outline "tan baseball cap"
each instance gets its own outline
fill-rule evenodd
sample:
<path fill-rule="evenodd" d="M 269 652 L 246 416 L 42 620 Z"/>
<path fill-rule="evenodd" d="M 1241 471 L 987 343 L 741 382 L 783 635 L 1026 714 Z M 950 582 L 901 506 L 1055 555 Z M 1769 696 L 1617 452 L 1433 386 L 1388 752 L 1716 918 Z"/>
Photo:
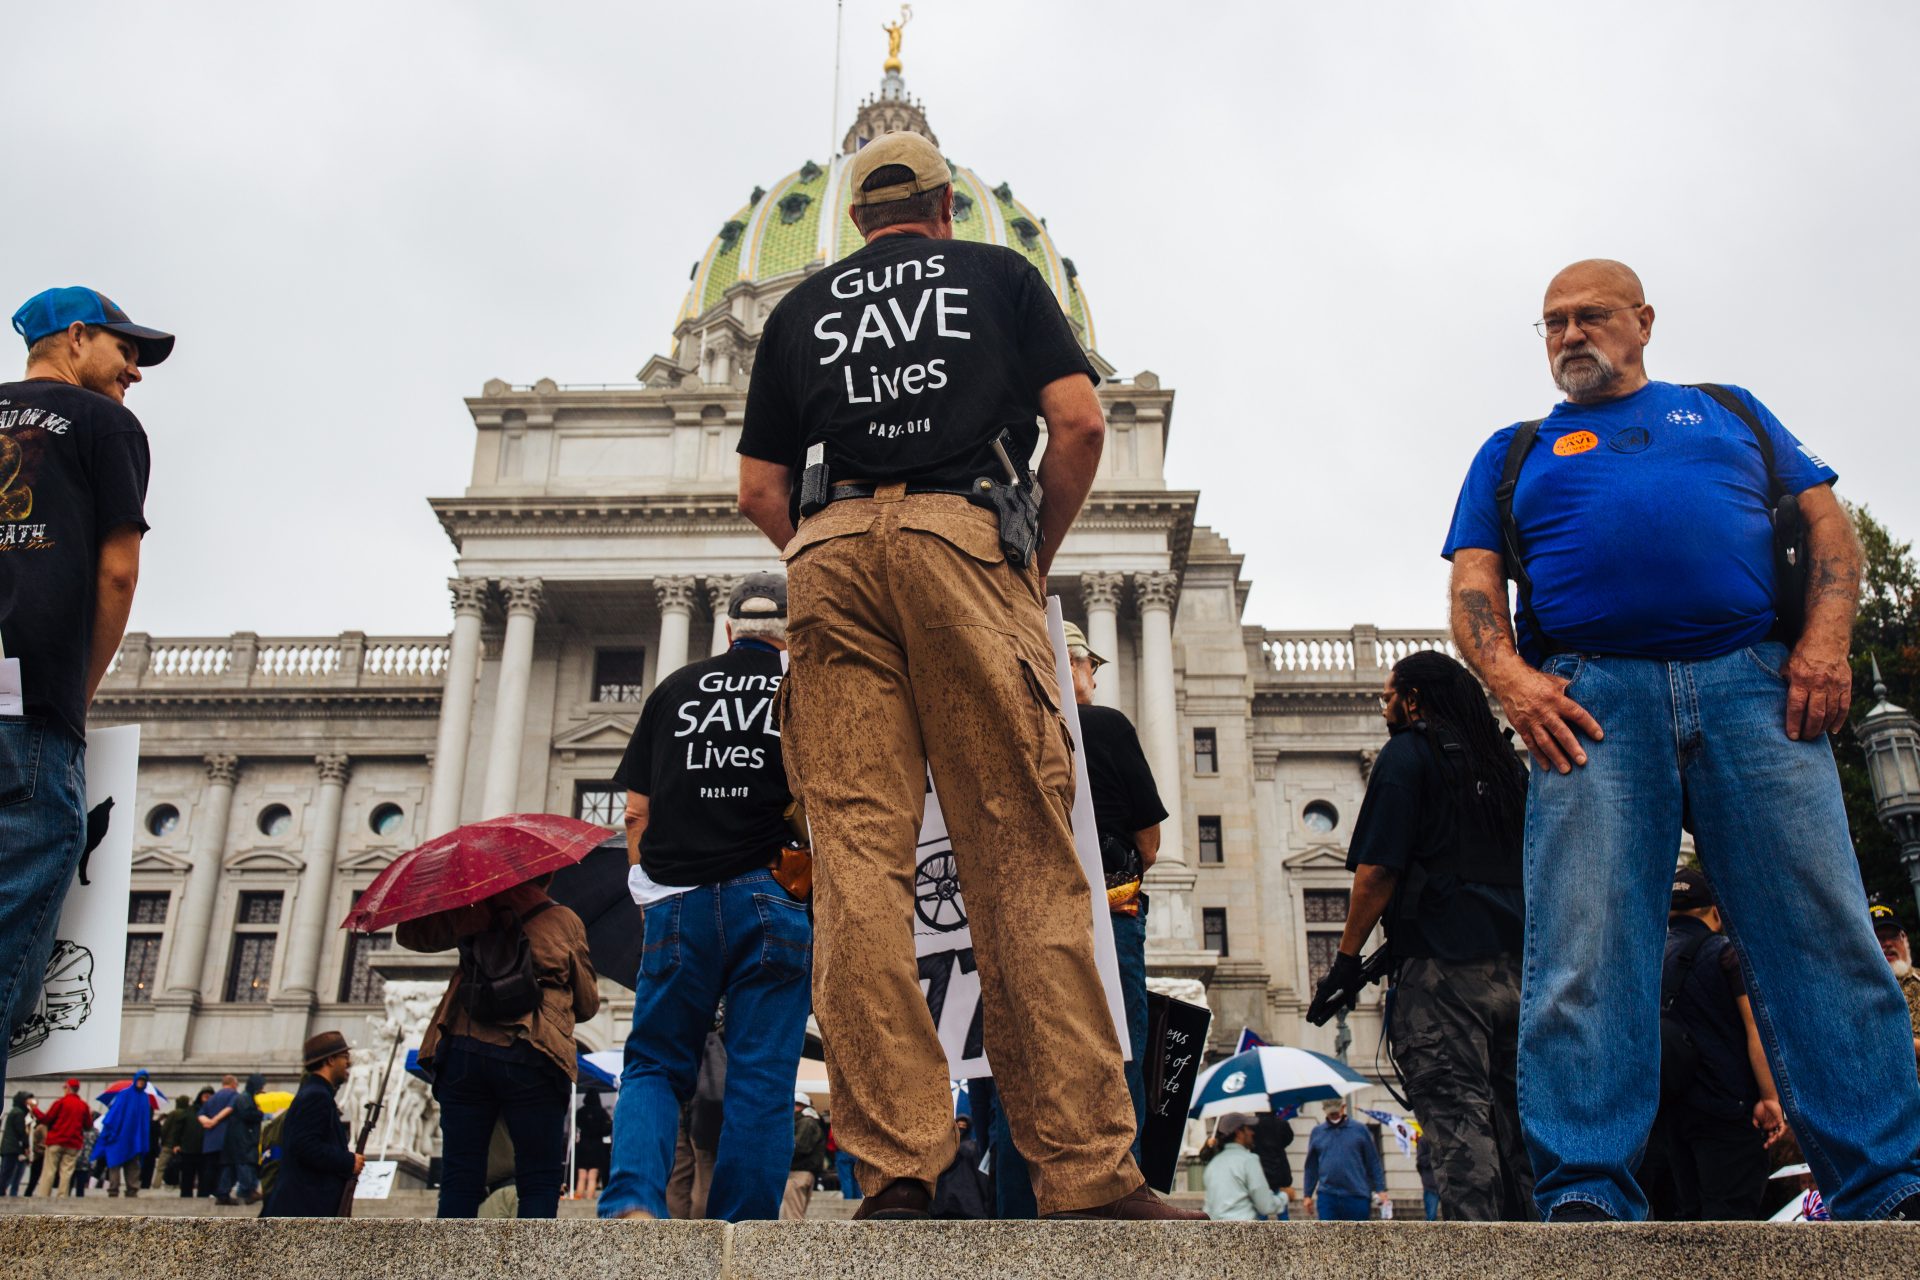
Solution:
<path fill-rule="evenodd" d="M 940 188 L 952 182 L 952 170 L 935 145 L 922 135 L 905 131 L 886 134 L 870 142 L 854 154 L 851 167 L 851 205 L 862 206 L 888 203 Z M 867 179 L 877 170 L 888 165 L 900 165 L 912 170 L 913 179 L 869 191 L 864 189 Z"/>
<path fill-rule="evenodd" d="M 1075 623 L 1068 621 L 1063 624 L 1066 643 L 1070 654 L 1073 649 L 1078 648 L 1085 651 L 1095 668 L 1105 665 L 1108 660 L 1092 650 L 1082 629 Z"/>

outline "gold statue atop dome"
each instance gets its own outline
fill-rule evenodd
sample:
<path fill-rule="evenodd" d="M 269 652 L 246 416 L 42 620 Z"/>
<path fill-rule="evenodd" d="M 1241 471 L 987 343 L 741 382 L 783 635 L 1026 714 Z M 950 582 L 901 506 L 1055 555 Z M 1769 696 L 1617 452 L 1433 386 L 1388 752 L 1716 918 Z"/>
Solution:
<path fill-rule="evenodd" d="M 911 21 L 912 13 L 911 5 L 902 3 L 901 8 L 901 16 L 897 23 L 883 24 L 882 30 L 886 32 L 888 39 L 888 55 L 883 64 L 883 72 L 896 73 L 902 71 L 903 65 L 900 56 L 903 29 Z"/>

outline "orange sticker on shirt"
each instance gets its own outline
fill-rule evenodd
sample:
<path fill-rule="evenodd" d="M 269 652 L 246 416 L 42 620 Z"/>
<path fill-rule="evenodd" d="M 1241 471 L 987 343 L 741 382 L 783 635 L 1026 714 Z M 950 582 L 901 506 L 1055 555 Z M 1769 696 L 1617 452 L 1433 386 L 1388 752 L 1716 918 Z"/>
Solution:
<path fill-rule="evenodd" d="M 1570 456 L 1580 454 L 1596 448 L 1599 442 L 1597 437 L 1593 432 L 1583 430 L 1568 434 L 1557 441 L 1552 448 L 1556 456 Z"/>

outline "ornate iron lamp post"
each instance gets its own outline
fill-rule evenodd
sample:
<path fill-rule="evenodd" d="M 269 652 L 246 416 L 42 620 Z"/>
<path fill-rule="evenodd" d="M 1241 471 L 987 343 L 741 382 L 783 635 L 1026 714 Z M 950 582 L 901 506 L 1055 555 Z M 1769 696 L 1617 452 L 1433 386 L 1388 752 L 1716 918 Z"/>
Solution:
<path fill-rule="evenodd" d="M 1903 708 L 1889 702 L 1876 659 L 1873 663 L 1875 703 L 1857 730 L 1865 748 L 1869 777 L 1875 800 L 1877 816 L 1902 847 L 1901 859 L 1920 903 L 1920 721 Z"/>

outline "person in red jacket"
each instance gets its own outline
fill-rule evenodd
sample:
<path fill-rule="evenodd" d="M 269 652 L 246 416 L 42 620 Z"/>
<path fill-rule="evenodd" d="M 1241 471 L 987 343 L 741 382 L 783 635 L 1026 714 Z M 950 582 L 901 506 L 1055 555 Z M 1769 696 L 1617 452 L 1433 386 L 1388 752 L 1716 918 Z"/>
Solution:
<path fill-rule="evenodd" d="M 50 1197 L 64 1194 L 68 1183 L 80 1160 L 86 1130 L 93 1127 L 94 1119 L 91 1107 L 79 1096 L 80 1084 L 78 1078 L 65 1081 L 65 1092 L 44 1112 L 34 1107 L 35 1117 L 47 1125 L 46 1152 L 46 1170 L 41 1182 L 42 1195 Z"/>

